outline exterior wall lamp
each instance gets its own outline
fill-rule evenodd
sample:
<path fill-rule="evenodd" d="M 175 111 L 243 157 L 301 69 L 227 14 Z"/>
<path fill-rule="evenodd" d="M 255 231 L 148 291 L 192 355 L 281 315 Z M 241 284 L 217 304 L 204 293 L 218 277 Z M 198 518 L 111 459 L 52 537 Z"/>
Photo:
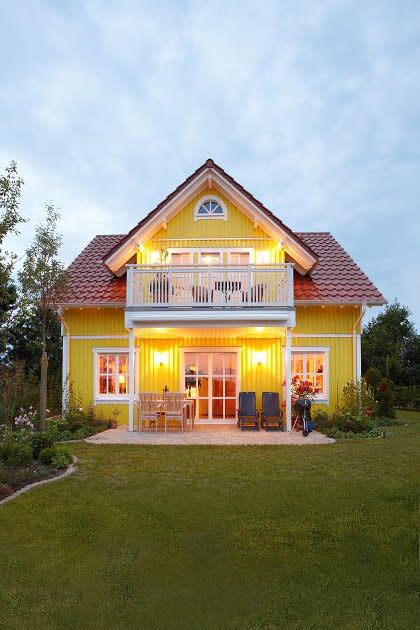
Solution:
<path fill-rule="evenodd" d="M 155 365 L 156 364 L 160 366 L 158 367 L 163 367 L 163 366 L 168 364 L 168 351 L 162 352 L 155 351 L 154 356 Z"/>

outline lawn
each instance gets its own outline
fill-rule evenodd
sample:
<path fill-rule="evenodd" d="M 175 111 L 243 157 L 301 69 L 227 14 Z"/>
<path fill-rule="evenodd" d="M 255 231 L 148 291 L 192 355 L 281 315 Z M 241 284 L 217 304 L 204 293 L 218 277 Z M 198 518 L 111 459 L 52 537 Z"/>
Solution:
<path fill-rule="evenodd" d="M 0 507 L 0 629 L 62 630 L 178 629 L 290 629 L 379 630 L 420 628 L 419 587 L 419 541 L 420 414 L 405 412 L 399 415 L 408 425 L 390 428 L 385 439 L 345 441 L 334 445 L 298 447 L 102 446 L 77 443 L 71 447 L 80 460 L 76 475 L 32 491 Z"/>

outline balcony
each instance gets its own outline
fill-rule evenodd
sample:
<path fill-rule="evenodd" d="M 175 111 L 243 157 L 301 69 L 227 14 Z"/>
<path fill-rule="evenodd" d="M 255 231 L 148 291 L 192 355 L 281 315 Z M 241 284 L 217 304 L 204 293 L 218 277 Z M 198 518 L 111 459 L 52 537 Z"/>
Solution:
<path fill-rule="evenodd" d="M 279 321 L 281 314 L 290 313 L 294 306 L 293 285 L 293 264 L 275 264 L 271 265 L 245 265 L 239 266 L 225 265 L 209 266 L 197 265 L 179 266 L 167 265 L 163 266 L 127 265 L 127 295 L 126 326 L 135 325 L 134 320 L 138 319 L 157 322 L 163 319 L 175 321 L 186 317 L 190 320 L 214 321 L 238 318 L 245 321 L 257 317 L 263 320 L 273 318 Z"/>
<path fill-rule="evenodd" d="M 277 265 L 250 265 L 233 267 L 224 265 L 212 266 L 193 265 L 187 266 L 157 266 L 129 265 L 127 275 L 127 306 L 139 308 L 218 308 L 293 307 L 293 266 L 289 264 Z"/>

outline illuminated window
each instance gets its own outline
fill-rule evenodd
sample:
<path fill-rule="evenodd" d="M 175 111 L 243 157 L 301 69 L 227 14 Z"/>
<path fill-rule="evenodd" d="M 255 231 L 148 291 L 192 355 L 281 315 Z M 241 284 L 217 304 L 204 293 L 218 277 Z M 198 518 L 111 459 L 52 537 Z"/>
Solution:
<path fill-rule="evenodd" d="M 328 399 L 328 352 L 324 350 L 302 350 L 292 350 L 292 378 L 297 377 L 301 380 L 308 381 L 319 390 L 316 398 L 324 400 Z"/>
<path fill-rule="evenodd" d="M 227 212 L 226 207 L 222 200 L 217 197 L 210 196 L 200 199 L 195 208 L 194 217 L 195 220 L 204 219 L 220 219 L 227 220 Z"/>
<path fill-rule="evenodd" d="M 107 353 L 97 353 L 97 395 L 100 397 L 112 397 L 127 396 L 129 385 L 128 370 L 128 353 L 121 353 L 107 352 Z"/>

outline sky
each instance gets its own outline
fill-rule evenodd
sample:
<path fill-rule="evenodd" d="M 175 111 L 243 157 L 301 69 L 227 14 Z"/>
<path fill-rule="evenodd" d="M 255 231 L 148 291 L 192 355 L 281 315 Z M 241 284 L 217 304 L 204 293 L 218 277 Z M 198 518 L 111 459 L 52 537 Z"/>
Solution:
<path fill-rule="evenodd" d="M 7 244 L 21 255 L 30 242 L 35 224 L 42 219 L 44 203 L 52 201 L 61 211 L 60 228 L 64 238 L 62 257 L 67 265 L 96 234 L 125 233 L 210 156 L 295 231 L 331 231 L 391 303 L 396 298 L 409 307 L 420 329 L 420 2 L 404 0 L 235 1 L 76 1 L 0 3 L 0 172 L 14 159 L 25 182 L 21 211 L 29 220 Z"/>

